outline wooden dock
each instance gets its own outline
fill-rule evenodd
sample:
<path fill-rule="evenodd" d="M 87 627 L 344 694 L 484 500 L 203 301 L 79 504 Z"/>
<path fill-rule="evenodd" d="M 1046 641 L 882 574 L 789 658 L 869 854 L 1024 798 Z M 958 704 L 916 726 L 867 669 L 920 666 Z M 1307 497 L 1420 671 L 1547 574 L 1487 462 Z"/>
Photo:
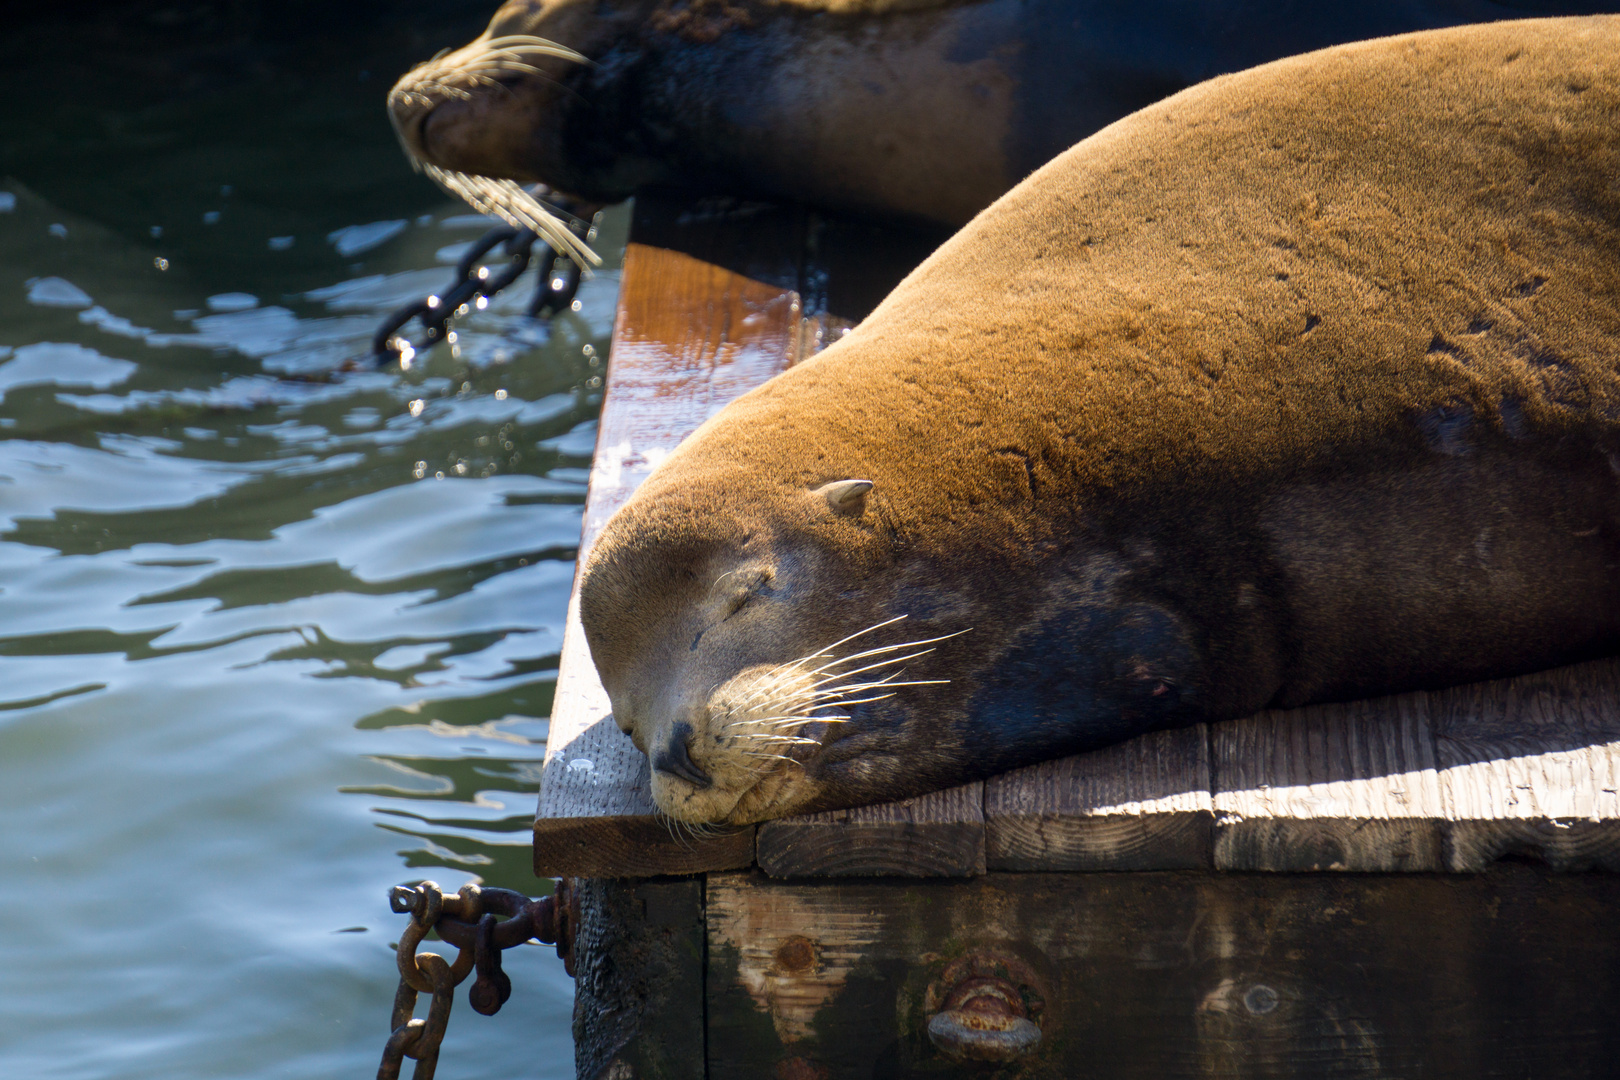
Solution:
<path fill-rule="evenodd" d="M 1177 730 L 899 803 L 785 819 L 698 839 L 673 836 L 652 811 L 647 761 L 615 727 L 571 606 L 535 826 L 535 872 L 582 879 L 576 1038 L 581 1078 L 831 1078 L 984 1075 L 1063 1077 L 1620 1077 L 1620 875 L 1620 852 L 1620 659 L 1437 692 L 1260 714 L 1240 721 Z M 813 353 L 861 317 L 933 242 L 767 206 L 692 206 L 642 199 L 627 254 L 580 552 L 581 563 L 604 522 L 677 442 L 735 396 Z M 995 1022 L 1027 1043 L 1002 1065 L 962 1064 L 948 1034 L 953 988 L 994 984 L 1017 999 Z"/>

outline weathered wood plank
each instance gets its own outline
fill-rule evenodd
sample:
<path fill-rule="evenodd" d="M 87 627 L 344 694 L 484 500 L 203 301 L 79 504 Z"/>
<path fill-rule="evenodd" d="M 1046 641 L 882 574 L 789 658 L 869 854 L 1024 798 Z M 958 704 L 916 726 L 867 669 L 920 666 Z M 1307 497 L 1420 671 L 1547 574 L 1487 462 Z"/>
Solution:
<path fill-rule="evenodd" d="M 684 205 L 653 199 L 639 202 L 623 279 L 580 551 L 581 562 L 607 519 L 678 442 L 735 396 L 840 338 L 937 239 L 807 216 L 802 210 L 723 201 Z M 647 762 L 615 727 L 580 631 L 576 597 L 571 599 L 535 830 L 535 867 L 541 875 L 613 876 L 695 872 L 748 865 L 754 855 L 754 829 L 677 839 L 654 818 Z M 773 824 L 765 862 L 780 873 L 983 873 L 984 845 L 980 785 L 965 793 L 939 793 L 888 808 L 875 807 L 837 816 L 847 832 L 829 846 L 831 818 L 818 817 Z"/>
<path fill-rule="evenodd" d="M 702 1080 L 705 1076 L 704 1009 L 698 989 L 704 984 L 705 926 L 702 881 L 620 881 L 600 879 L 579 881 L 581 922 L 575 941 L 576 993 L 573 1023 L 577 1076 L 583 1080 Z M 545 1070 L 554 1075 L 556 1062 Z"/>
<path fill-rule="evenodd" d="M 982 783 L 973 783 L 895 803 L 792 817 L 760 824 L 756 842 L 758 866 L 773 877 L 861 876 L 959 877 L 980 875 L 987 871 Z"/>
<path fill-rule="evenodd" d="M 1219 874 L 1192 872 L 1070 875 L 995 874 L 969 881 L 828 881 L 781 883 L 750 873 L 711 875 L 706 892 L 710 1080 L 883 1077 L 896 1080 L 968 1073 L 941 1058 L 924 1033 L 948 964 L 965 955 L 999 956 L 1024 973 L 1041 1001 L 1042 1045 L 1027 1064 L 999 1073 L 1029 1080 L 1179 1080 L 1233 1078 L 1535 1077 L 1539 1080 L 1620 1075 L 1620 937 L 1612 927 L 1620 875 L 1556 875 L 1541 867 L 1507 863 L 1480 875 Z"/>
<path fill-rule="evenodd" d="M 799 301 L 795 291 L 757 282 L 679 253 L 633 243 L 628 247 L 579 555 L 581 564 L 606 520 L 679 441 L 735 397 L 782 370 L 797 358 L 801 334 Z M 753 857 L 752 829 L 677 841 L 654 818 L 646 760 L 609 719 L 610 706 L 593 667 L 579 624 L 576 595 L 570 603 L 535 828 L 535 868 L 541 876 L 653 875 L 747 866 Z"/>
<path fill-rule="evenodd" d="M 1446 866 L 1453 871 L 1476 870 L 1505 855 L 1536 858 L 1562 870 L 1620 869 L 1620 660 L 1610 659 L 1497 682 L 1458 687 L 1435 694 L 1434 723 L 1447 828 Z"/>
<path fill-rule="evenodd" d="M 1443 811 L 1429 717 L 1429 694 L 1406 695 L 1264 713 L 1240 721 L 1211 725 L 1213 799 L 1216 821 L 1214 855 L 1217 868 L 1231 870 L 1311 871 L 1315 870 L 1416 871 L 1441 869 Z"/>
<path fill-rule="evenodd" d="M 1213 821 L 1207 727 L 1201 726 L 1154 733 L 1114 747 L 1021 769 L 985 782 L 987 864 L 991 870 L 1041 871 L 1158 870 L 1211 867 Z"/>

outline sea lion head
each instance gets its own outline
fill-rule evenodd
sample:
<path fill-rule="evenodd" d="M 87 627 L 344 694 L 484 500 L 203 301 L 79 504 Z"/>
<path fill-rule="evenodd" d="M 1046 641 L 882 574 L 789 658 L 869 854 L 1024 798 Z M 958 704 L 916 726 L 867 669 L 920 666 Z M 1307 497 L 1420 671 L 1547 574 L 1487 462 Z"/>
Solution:
<path fill-rule="evenodd" d="M 603 62 L 616 65 L 610 54 L 635 23 L 637 4 L 595 5 L 576 0 L 506 0 L 481 36 L 463 47 L 443 52 L 404 75 L 391 90 L 388 100 L 389 115 L 407 155 L 442 184 L 446 175 L 472 183 L 488 178 L 524 183 L 537 182 L 592 201 L 613 202 L 628 197 L 639 187 L 660 179 L 657 168 L 616 146 L 611 152 L 595 146 L 592 135 L 604 126 L 602 88 L 588 84 Z"/>
<path fill-rule="evenodd" d="M 869 801 L 927 774 L 926 761 L 888 752 L 909 741 L 910 713 L 949 681 L 928 671 L 951 632 L 895 609 L 896 593 L 877 580 L 897 581 L 894 550 L 869 502 L 872 482 L 848 477 L 796 487 L 773 487 L 739 470 L 705 485 L 661 483 L 657 473 L 603 531 L 587 564 L 580 590 L 582 624 L 617 723 L 650 759 L 653 801 L 665 815 L 689 823 L 740 824 L 809 809 Z"/>
<path fill-rule="evenodd" d="M 579 146 L 562 147 L 580 111 L 579 77 L 594 66 L 588 54 L 601 52 L 621 28 L 618 20 L 594 11 L 579 0 L 507 0 L 481 36 L 462 48 L 443 52 L 404 75 L 389 92 L 388 109 L 397 137 L 413 166 L 480 211 L 532 231 L 578 262 L 595 265 L 601 261 L 571 232 L 556 213 L 522 185 L 535 182 L 586 201 L 605 203 L 624 199 L 647 177 L 636 171 L 631 157 L 615 158 L 631 171 L 621 178 Z"/>
<path fill-rule="evenodd" d="M 960 225 L 1048 154 L 1011 164 L 999 148 L 1012 114 L 1015 78 L 1002 61 L 1017 49 L 985 45 L 969 15 L 980 4 L 939 0 L 508 0 L 476 41 L 440 54 L 402 77 L 389 95 L 389 114 L 408 157 L 442 186 L 478 205 L 480 197 L 499 209 L 519 184 L 537 183 L 590 202 L 613 203 L 650 188 L 796 201 L 918 223 Z"/>

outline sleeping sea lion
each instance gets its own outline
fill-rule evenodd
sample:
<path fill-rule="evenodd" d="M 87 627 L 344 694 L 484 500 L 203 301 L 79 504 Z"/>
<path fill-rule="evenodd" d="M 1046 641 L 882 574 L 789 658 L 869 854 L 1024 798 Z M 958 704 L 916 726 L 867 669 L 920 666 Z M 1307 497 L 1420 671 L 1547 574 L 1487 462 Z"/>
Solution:
<path fill-rule="evenodd" d="M 1504 676 L 1620 651 L 1620 16 L 1475 25 L 1338 47 L 1207 82 L 1112 125 L 1051 162 L 946 242 L 845 339 L 728 405 L 675 450 L 606 526 L 582 571 L 583 630 L 619 724 L 651 758 L 656 805 L 679 820 L 724 823 L 899 798 L 1164 728 L 1293 706 Z"/>
<path fill-rule="evenodd" d="M 1307 50 L 1383 35 L 1524 16 L 1620 11 L 1620 0 L 1364 0 L 1348 4 L 1304 4 L 1283 0 L 1236 4 L 1207 0 L 509 0 L 479 39 L 402 77 L 389 98 L 391 117 L 409 154 L 458 193 L 482 190 L 483 178 L 538 182 L 591 201 L 612 202 L 653 186 L 809 203 L 830 209 L 958 227 L 1034 169 L 1102 126 L 1204 79 Z"/>

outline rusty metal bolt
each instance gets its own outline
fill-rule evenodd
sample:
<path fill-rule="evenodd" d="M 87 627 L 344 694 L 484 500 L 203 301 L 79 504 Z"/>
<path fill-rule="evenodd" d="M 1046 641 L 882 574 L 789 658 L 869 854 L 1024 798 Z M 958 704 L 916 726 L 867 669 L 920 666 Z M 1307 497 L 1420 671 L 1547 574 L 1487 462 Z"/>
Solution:
<path fill-rule="evenodd" d="M 1042 1029 L 1028 1017 L 1019 989 L 1003 978 L 979 975 L 967 978 L 956 984 L 947 995 L 941 1011 L 930 1018 L 926 1031 L 933 1045 L 948 1057 L 960 1061 L 1013 1062 L 1033 1053 L 1042 1040 Z"/>

